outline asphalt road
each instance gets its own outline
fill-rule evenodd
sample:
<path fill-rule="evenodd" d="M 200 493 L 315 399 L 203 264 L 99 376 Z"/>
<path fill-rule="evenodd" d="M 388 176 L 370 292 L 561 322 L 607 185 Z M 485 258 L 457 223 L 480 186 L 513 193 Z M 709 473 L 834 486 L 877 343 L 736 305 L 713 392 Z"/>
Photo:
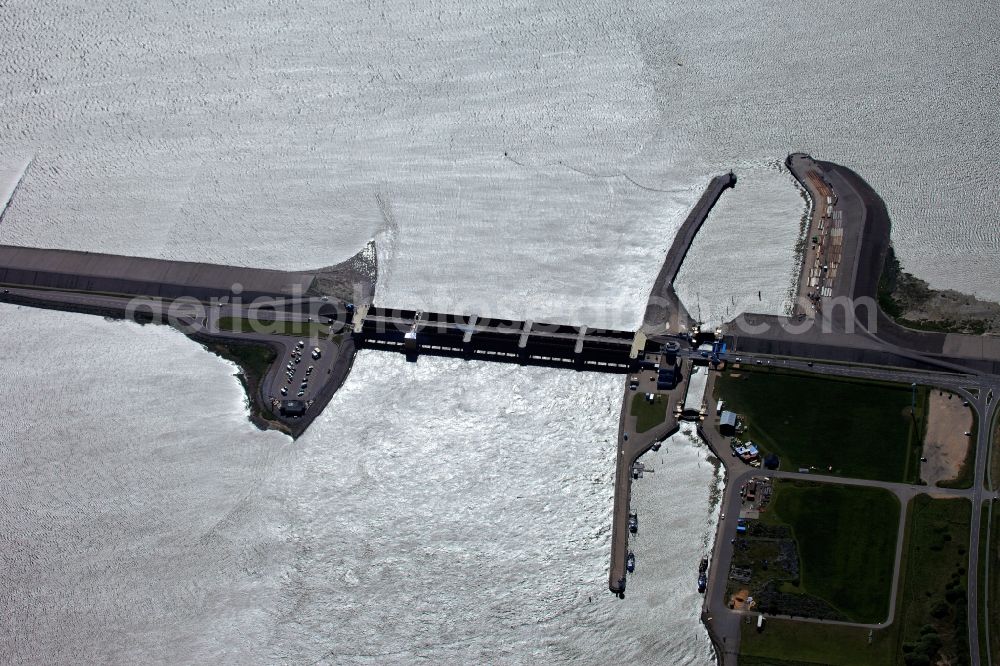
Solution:
<path fill-rule="evenodd" d="M 987 473 L 992 437 L 992 426 L 996 412 L 996 401 L 987 399 L 991 390 L 980 391 L 980 397 L 973 402 L 978 417 L 976 462 L 972 498 L 973 506 L 970 536 L 970 559 L 968 571 L 968 607 L 970 652 L 973 664 L 991 663 L 988 641 L 985 659 L 980 655 L 979 624 L 980 612 L 988 612 L 985 593 L 982 605 L 979 598 L 980 588 L 987 589 L 989 581 L 988 574 L 983 582 L 979 581 L 980 563 L 980 529 L 984 498 L 995 502 L 997 495 L 992 491 L 987 491 Z M 989 618 L 986 618 L 985 626 L 989 626 Z M 990 386 L 994 392 L 1000 389 Z"/>

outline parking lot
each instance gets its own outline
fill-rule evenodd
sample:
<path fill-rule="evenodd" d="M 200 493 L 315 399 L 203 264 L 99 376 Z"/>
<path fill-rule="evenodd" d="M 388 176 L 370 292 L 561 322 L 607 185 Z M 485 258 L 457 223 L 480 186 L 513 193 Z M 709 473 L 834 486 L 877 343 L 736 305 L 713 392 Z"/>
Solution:
<path fill-rule="evenodd" d="M 308 340 L 303 338 L 288 345 L 280 363 L 276 365 L 270 380 L 268 393 L 271 400 L 300 400 L 308 403 L 327 381 L 337 357 L 337 344 L 331 340 Z"/>

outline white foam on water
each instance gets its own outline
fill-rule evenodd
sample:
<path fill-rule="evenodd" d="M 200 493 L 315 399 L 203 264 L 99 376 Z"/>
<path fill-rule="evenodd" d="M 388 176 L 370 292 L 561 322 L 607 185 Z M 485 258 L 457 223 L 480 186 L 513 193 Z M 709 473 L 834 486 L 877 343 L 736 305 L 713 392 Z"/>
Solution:
<path fill-rule="evenodd" d="M 4 214 L 12 197 L 25 175 L 34 157 L 21 160 L 16 160 L 4 163 L 0 163 L 0 219 Z"/>

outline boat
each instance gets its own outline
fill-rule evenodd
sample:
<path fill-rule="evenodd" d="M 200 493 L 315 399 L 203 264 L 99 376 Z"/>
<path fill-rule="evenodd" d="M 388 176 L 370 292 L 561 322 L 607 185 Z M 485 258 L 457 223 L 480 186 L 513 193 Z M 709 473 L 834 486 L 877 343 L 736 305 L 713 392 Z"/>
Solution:
<path fill-rule="evenodd" d="M 707 584 L 707 573 L 700 573 L 698 579 L 698 592 L 703 594 L 706 590 Z"/>
<path fill-rule="evenodd" d="M 703 557 L 700 563 L 699 568 L 699 574 L 703 574 L 706 573 L 708 566 L 708 557 Z"/>
<path fill-rule="evenodd" d="M 633 553 L 629 551 L 627 558 L 626 567 L 628 572 L 630 573 L 634 572 L 635 566 L 635 557 Z"/>
<path fill-rule="evenodd" d="M 638 521 L 636 513 L 630 513 L 629 518 L 629 531 L 635 535 L 638 531 Z"/>

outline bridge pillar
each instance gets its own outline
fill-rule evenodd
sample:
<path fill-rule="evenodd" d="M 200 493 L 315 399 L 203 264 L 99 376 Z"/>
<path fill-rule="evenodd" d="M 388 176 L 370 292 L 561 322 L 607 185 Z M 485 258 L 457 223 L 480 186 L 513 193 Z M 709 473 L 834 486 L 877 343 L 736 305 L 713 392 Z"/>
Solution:
<path fill-rule="evenodd" d="M 358 306 L 355 310 L 354 317 L 352 322 L 353 326 L 353 332 L 360 335 L 363 331 L 363 327 L 364 321 L 367 316 L 370 306 L 367 304 Z"/>
<path fill-rule="evenodd" d="M 531 329 L 533 325 L 533 321 L 528 320 L 525 324 L 518 342 L 518 346 L 521 350 L 526 348 Z"/>
<path fill-rule="evenodd" d="M 478 320 L 478 315 L 470 315 L 468 322 L 468 326 L 469 328 L 465 330 L 463 337 L 463 344 L 467 345 L 471 342 L 471 338 L 473 334 L 473 328 Z"/>
<path fill-rule="evenodd" d="M 583 352 L 583 344 L 588 328 L 586 325 L 580 327 L 574 350 L 574 354 L 579 355 Z"/>

